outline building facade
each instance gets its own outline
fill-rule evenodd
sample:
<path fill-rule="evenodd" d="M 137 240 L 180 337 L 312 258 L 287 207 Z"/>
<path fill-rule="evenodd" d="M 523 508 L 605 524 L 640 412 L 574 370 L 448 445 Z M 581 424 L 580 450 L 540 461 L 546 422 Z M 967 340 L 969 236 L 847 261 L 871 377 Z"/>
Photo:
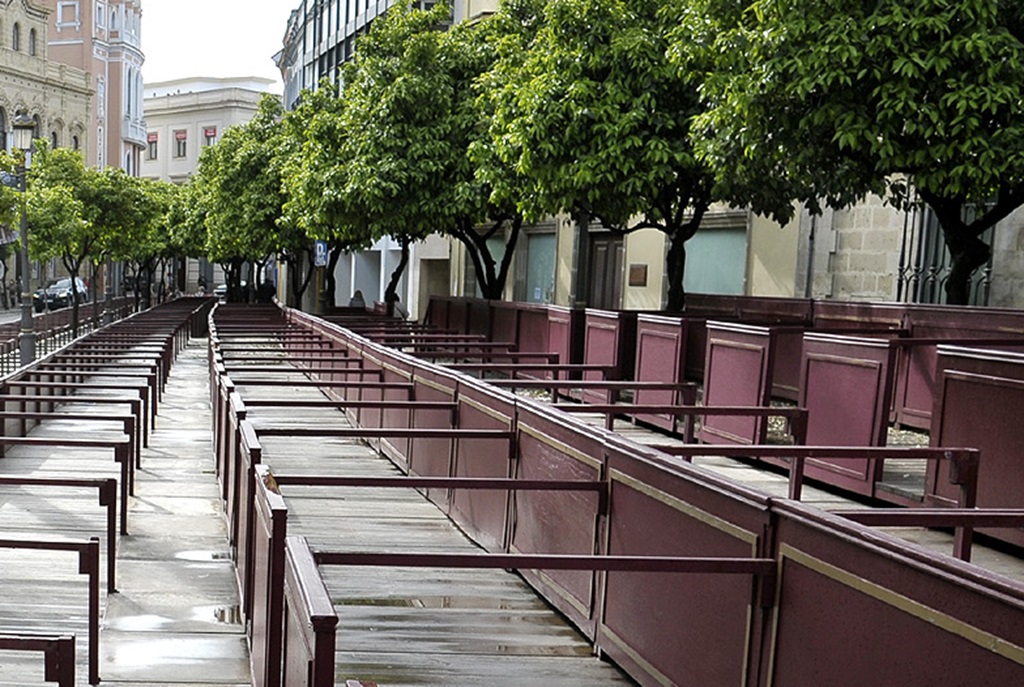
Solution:
<path fill-rule="evenodd" d="M 4 132 L 6 148 L 13 118 L 20 113 L 28 113 L 36 122 L 36 136 L 48 140 L 53 147 L 73 147 L 88 154 L 90 150 L 90 107 L 92 94 L 89 76 L 84 71 L 48 60 L 47 41 L 47 10 L 42 5 L 26 0 L 0 0 L 0 131 Z"/>
<path fill-rule="evenodd" d="M 93 148 L 91 137 L 91 81 L 87 72 L 48 59 L 47 41 L 48 11 L 43 5 L 27 0 L 0 0 L 0 132 L 5 149 L 10 150 L 12 123 L 18 114 L 28 114 L 35 121 L 35 137 L 47 140 L 51 146 L 76 148 L 88 156 Z M 31 264 L 29 291 L 37 284 L 45 284 L 48 278 L 57 273 L 58 263 L 54 261 Z M 2 265 L 0 299 L 7 306 L 15 292 L 13 266 L 9 272 L 5 252 Z M 13 243 L 19 237 L 14 229 L 0 227 L 0 245 Z"/>
<path fill-rule="evenodd" d="M 144 90 L 144 111 L 147 128 L 145 136 L 146 146 L 142 156 L 140 176 L 183 184 L 196 169 L 201 149 L 216 142 L 229 126 L 247 123 L 256 112 L 261 98 L 273 84 L 272 80 L 256 77 L 226 78 L 195 77 L 146 84 Z"/>
<path fill-rule="evenodd" d="M 373 21 L 395 4 L 396 0 L 298 0 L 284 33 L 282 50 L 275 57 L 284 85 L 283 101 L 287 110 L 297 106 L 303 90 L 315 90 L 324 79 L 335 82 L 339 67 L 353 56 L 358 38 L 367 32 Z M 411 247 L 409 263 L 398 289 L 399 297 L 412 318 L 420 318 L 432 293 L 450 293 L 452 280 L 463 278 L 465 263 L 452 260 L 452 250 L 459 249 L 446 239 L 435 235 Z M 396 241 L 386 237 L 367 250 L 342 256 L 335 271 L 336 289 L 333 295 L 334 304 L 345 305 L 356 290 L 360 291 L 368 304 L 382 301 L 393 267 L 399 263 L 401 252 Z M 453 4 L 453 19 L 457 21 L 483 15 L 496 9 L 498 0 L 459 0 Z M 303 307 L 314 310 L 320 306 L 323 294 L 313 294 Z M 418 0 L 412 3 L 423 10 L 435 6 L 435 1 Z M 327 283 L 320 274 L 317 283 Z"/>
<path fill-rule="evenodd" d="M 86 157 L 86 164 L 97 167 L 119 167 L 133 175 L 139 174 L 143 151 L 146 147 L 146 126 L 144 118 L 142 68 L 144 57 L 141 47 L 142 0 L 40 0 L 50 11 L 47 43 L 50 59 L 88 72 L 91 76 L 91 87 L 95 94 L 91 106 L 89 139 L 94 142 Z"/>
<path fill-rule="evenodd" d="M 194 77 L 145 84 L 144 110 L 147 129 L 145 136 L 146 148 L 142 156 L 140 175 L 147 178 L 160 179 L 178 184 L 185 183 L 197 167 L 202 148 L 216 143 L 229 127 L 248 122 L 258 110 L 260 100 L 273 84 L 273 80 L 256 77 L 222 78 Z M 195 292 L 201 275 L 210 288 L 225 281 L 220 268 L 207 262 L 190 259 L 175 276 L 177 288 L 183 292 Z"/>

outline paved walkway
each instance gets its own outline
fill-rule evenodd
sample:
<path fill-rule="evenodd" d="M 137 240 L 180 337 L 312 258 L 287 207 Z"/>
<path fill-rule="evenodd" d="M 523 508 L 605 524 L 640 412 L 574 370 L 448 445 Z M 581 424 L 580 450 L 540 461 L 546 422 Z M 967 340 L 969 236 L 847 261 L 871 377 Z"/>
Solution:
<path fill-rule="evenodd" d="M 229 552 L 213 463 L 205 340 L 194 340 L 173 366 L 149 448 L 144 449 L 129 520 L 131 535 L 121 538 L 118 556 L 118 594 L 110 594 L 101 633 L 101 672 L 103 684 L 155 687 L 170 685 L 251 685 L 248 652 L 243 626 L 239 622 L 237 585 Z"/>

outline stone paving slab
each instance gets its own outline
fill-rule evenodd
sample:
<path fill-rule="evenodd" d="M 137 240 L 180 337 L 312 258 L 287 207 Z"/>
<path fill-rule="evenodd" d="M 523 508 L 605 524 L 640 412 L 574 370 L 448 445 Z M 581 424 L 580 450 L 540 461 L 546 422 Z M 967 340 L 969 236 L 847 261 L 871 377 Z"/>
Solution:
<path fill-rule="evenodd" d="M 215 473 L 211 437 L 205 341 L 193 341 L 174 364 L 149 447 L 143 450 L 142 469 L 137 472 L 136 496 L 131 501 L 132 535 L 123 539 L 119 555 L 120 593 L 110 597 L 101 635 L 103 684 L 139 687 L 226 685 L 247 685 L 251 683 L 247 640 L 239 616 L 239 598 Z"/>

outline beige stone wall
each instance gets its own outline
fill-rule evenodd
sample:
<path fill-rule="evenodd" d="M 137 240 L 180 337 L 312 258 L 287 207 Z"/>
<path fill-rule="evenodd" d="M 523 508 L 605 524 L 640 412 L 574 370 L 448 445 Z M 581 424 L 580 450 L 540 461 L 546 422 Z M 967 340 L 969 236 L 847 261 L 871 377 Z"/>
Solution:
<path fill-rule="evenodd" d="M 801 238 L 799 222 L 793 221 L 784 227 L 765 217 L 754 215 L 750 217 L 750 241 L 748 261 L 747 286 L 748 294 L 762 296 L 791 297 L 803 295 L 802 290 L 798 295 L 796 282 L 799 251 L 799 243 Z"/>
<path fill-rule="evenodd" d="M 993 263 L 992 278 L 989 297 L 989 305 L 994 307 L 1017 308 L 1024 308 L 1024 209 L 1019 209 L 996 227 L 993 249 Z"/>
<path fill-rule="evenodd" d="M 660 310 L 664 307 L 666 259 L 668 249 L 667 234 L 657 229 L 641 229 L 628 234 L 625 239 L 624 279 L 622 308 L 630 310 Z M 629 286 L 629 277 L 631 266 L 646 267 L 646 285 Z"/>
<path fill-rule="evenodd" d="M 904 216 L 875 196 L 871 196 L 862 203 L 849 209 L 834 213 L 832 226 L 836 232 L 835 247 L 829 266 L 832 276 L 832 297 L 844 300 L 886 301 L 895 299 L 899 260 L 900 242 Z"/>

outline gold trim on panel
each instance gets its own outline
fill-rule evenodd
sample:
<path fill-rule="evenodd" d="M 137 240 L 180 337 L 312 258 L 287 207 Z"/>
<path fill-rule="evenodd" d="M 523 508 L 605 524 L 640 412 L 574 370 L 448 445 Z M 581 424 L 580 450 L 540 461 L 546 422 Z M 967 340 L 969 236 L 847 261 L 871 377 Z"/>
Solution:
<path fill-rule="evenodd" d="M 560 598 L 565 601 L 583 617 L 589 617 L 590 613 L 590 609 L 589 605 L 572 596 L 562 585 L 554 580 L 540 569 L 525 569 L 539 577 L 544 584 Z M 591 575 L 590 585 L 592 594 L 597 584 L 596 573 L 593 571 L 589 571 Z M 510 552 L 521 554 L 522 550 L 515 546 L 509 546 Z"/>
<path fill-rule="evenodd" d="M 621 639 L 617 634 L 601 622 L 599 632 L 608 638 L 632 660 L 640 666 L 660 684 L 665 685 L 673 685 L 674 683 L 665 675 L 659 671 Z"/>
<path fill-rule="evenodd" d="M 676 497 L 648 485 L 617 470 L 611 469 L 610 474 L 611 481 L 619 481 L 639 492 L 686 514 L 699 521 L 745 542 L 751 544 L 751 556 L 756 558 L 757 552 L 758 533 L 749 531 L 690 504 Z"/>
<path fill-rule="evenodd" d="M 707 343 L 708 346 L 719 345 L 728 348 L 747 350 L 758 351 L 763 353 L 766 350 L 767 346 L 734 341 L 726 339 L 717 339 L 711 338 Z"/>
<path fill-rule="evenodd" d="M 779 548 L 779 570 L 777 578 L 775 612 L 772 624 L 772 635 L 769 652 L 768 685 L 773 685 L 778 631 L 780 600 L 783 581 L 783 565 L 786 558 L 804 567 L 953 635 L 1020 665 L 1024 665 L 1024 647 L 1013 644 L 993 634 L 962 621 L 948 614 L 863 578 L 804 552 L 784 542 Z"/>
<path fill-rule="evenodd" d="M 407 381 L 411 381 L 413 375 L 411 371 L 404 370 L 388 363 L 381 362 L 380 366 L 382 370 L 386 370 L 406 379 Z"/>
<path fill-rule="evenodd" d="M 441 392 L 449 396 L 454 398 L 456 390 L 452 387 L 446 386 L 440 383 L 424 378 L 416 376 L 413 383 L 421 384 L 436 391 Z"/>
<path fill-rule="evenodd" d="M 460 404 L 464 403 L 477 410 L 487 415 L 504 423 L 511 429 L 512 420 L 510 416 L 502 413 L 473 399 L 460 395 L 459 400 Z"/>
<path fill-rule="evenodd" d="M 518 430 L 532 437 L 538 441 L 554 448 L 564 454 L 595 469 L 599 470 L 602 466 L 602 460 L 594 458 L 576 449 L 569 445 L 551 438 L 539 430 L 535 429 L 524 423 L 520 422 L 518 425 Z"/>
<path fill-rule="evenodd" d="M 827 362 L 837 364 L 843 364 L 856 367 L 879 368 L 884 364 L 884 361 L 860 358 L 851 358 L 829 354 L 807 353 L 807 361 L 816 361 Z"/>

